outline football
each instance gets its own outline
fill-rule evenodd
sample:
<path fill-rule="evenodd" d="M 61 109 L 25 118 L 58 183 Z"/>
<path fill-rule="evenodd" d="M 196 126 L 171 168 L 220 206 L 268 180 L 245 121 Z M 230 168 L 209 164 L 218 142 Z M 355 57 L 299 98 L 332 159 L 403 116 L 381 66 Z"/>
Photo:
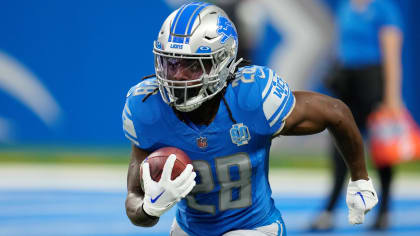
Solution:
<path fill-rule="evenodd" d="M 176 160 L 173 167 L 171 175 L 171 181 L 177 177 L 181 174 L 188 164 L 192 164 L 191 160 L 185 152 L 180 149 L 173 147 L 165 147 L 157 150 L 153 152 L 149 155 L 147 157 L 144 161 L 149 163 L 150 171 L 151 178 L 155 181 L 159 181 L 161 177 L 165 163 L 170 154 L 176 154 Z M 140 173 L 141 185 L 143 189 L 142 172 L 142 164 L 140 167 Z"/>

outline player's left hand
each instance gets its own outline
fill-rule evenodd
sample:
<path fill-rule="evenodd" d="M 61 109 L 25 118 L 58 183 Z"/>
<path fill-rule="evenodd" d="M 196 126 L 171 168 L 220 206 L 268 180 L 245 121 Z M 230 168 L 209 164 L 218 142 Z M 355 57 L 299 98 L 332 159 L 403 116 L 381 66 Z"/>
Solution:
<path fill-rule="evenodd" d="M 362 224 L 364 221 L 364 215 L 368 212 L 377 204 L 378 200 L 376 192 L 374 188 L 371 180 L 366 180 L 360 179 L 362 180 L 352 181 L 350 180 L 347 191 L 346 202 L 349 209 L 349 214 L 348 218 L 350 224 Z"/>

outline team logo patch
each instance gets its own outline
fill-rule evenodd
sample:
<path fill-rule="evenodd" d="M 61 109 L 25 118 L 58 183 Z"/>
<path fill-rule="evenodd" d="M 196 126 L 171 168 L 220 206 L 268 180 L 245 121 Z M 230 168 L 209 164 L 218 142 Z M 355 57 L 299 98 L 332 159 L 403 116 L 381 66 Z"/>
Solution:
<path fill-rule="evenodd" d="M 234 124 L 230 130 L 230 134 L 231 136 L 232 142 L 238 146 L 248 144 L 248 142 L 251 138 L 249 131 L 247 126 L 242 123 L 238 123 L 240 124 Z"/>
<path fill-rule="evenodd" d="M 221 43 L 223 44 L 231 37 L 233 37 L 236 42 L 237 40 L 237 33 L 234 27 L 231 23 L 226 17 L 220 16 L 218 18 L 218 24 L 217 33 L 220 35 L 222 35 Z"/>
<path fill-rule="evenodd" d="M 203 149 L 207 147 L 208 146 L 207 139 L 206 137 L 201 137 L 197 138 L 197 146 Z"/>

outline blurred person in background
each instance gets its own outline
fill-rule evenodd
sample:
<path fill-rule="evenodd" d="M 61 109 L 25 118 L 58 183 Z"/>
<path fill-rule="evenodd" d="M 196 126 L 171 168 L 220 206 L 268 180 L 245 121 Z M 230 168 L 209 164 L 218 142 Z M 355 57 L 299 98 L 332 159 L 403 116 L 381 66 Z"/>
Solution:
<path fill-rule="evenodd" d="M 337 13 L 338 51 L 338 62 L 333 72 L 327 79 L 327 85 L 337 97 L 346 103 L 350 108 L 357 124 L 362 133 L 366 132 L 367 117 L 373 110 L 380 108 L 391 110 L 395 115 L 402 111 L 401 83 L 402 77 L 401 61 L 402 41 L 402 24 L 400 14 L 397 8 L 391 0 L 343 0 L 340 5 Z M 333 228 L 334 211 L 347 174 L 347 168 L 337 148 L 333 147 L 332 156 L 334 183 L 325 208 L 311 226 L 311 230 L 328 230 Z M 388 217 L 390 197 L 390 190 L 393 174 L 392 168 L 389 166 L 378 169 L 382 192 L 379 212 L 372 228 L 377 229 L 385 229 L 389 226 Z"/>

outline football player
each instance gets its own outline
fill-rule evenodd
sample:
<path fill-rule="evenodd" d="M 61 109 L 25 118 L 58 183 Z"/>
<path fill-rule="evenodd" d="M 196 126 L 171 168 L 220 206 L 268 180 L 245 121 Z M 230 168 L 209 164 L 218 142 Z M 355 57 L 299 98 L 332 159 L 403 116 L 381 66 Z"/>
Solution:
<path fill-rule="evenodd" d="M 272 139 L 281 135 L 309 135 L 328 129 L 335 138 L 351 173 L 351 178 L 347 192 L 347 203 L 349 210 L 349 222 L 354 225 L 363 223 L 365 214 L 377 203 L 377 196 L 366 170 L 362 140 L 351 113 L 344 103 L 336 99 L 313 92 L 298 91 L 292 92 L 285 81 L 269 68 L 261 66 L 238 66 L 242 59 L 236 60 L 238 37 L 235 27 L 224 12 L 216 6 L 208 3 L 195 2 L 184 5 L 169 15 L 163 24 L 154 45 L 156 75 L 145 79 L 129 90 L 123 113 L 123 123 L 125 135 L 132 143 L 132 153 L 128 173 L 128 194 L 126 200 L 126 213 L 133 224 L 146 227 L 154 226 L 163 214 L 177 203 L 176 217 L 171 228 L 171 235 L 286 235 L 285 226 L 279 210 L 275 208 L 268 179 L 268 158 Z M 140 186 L 139 168 L 146 156 L 157 148 L 173 146 L 184 150 L 192 160 L 193 166 L 188 165 L 181 175 L 173 180 L 169 178 L 176 158 L 172 154 L 165 164 L 160 182 L 151 180 L 148 162 L 143 163 L 144 192 Z"/>

